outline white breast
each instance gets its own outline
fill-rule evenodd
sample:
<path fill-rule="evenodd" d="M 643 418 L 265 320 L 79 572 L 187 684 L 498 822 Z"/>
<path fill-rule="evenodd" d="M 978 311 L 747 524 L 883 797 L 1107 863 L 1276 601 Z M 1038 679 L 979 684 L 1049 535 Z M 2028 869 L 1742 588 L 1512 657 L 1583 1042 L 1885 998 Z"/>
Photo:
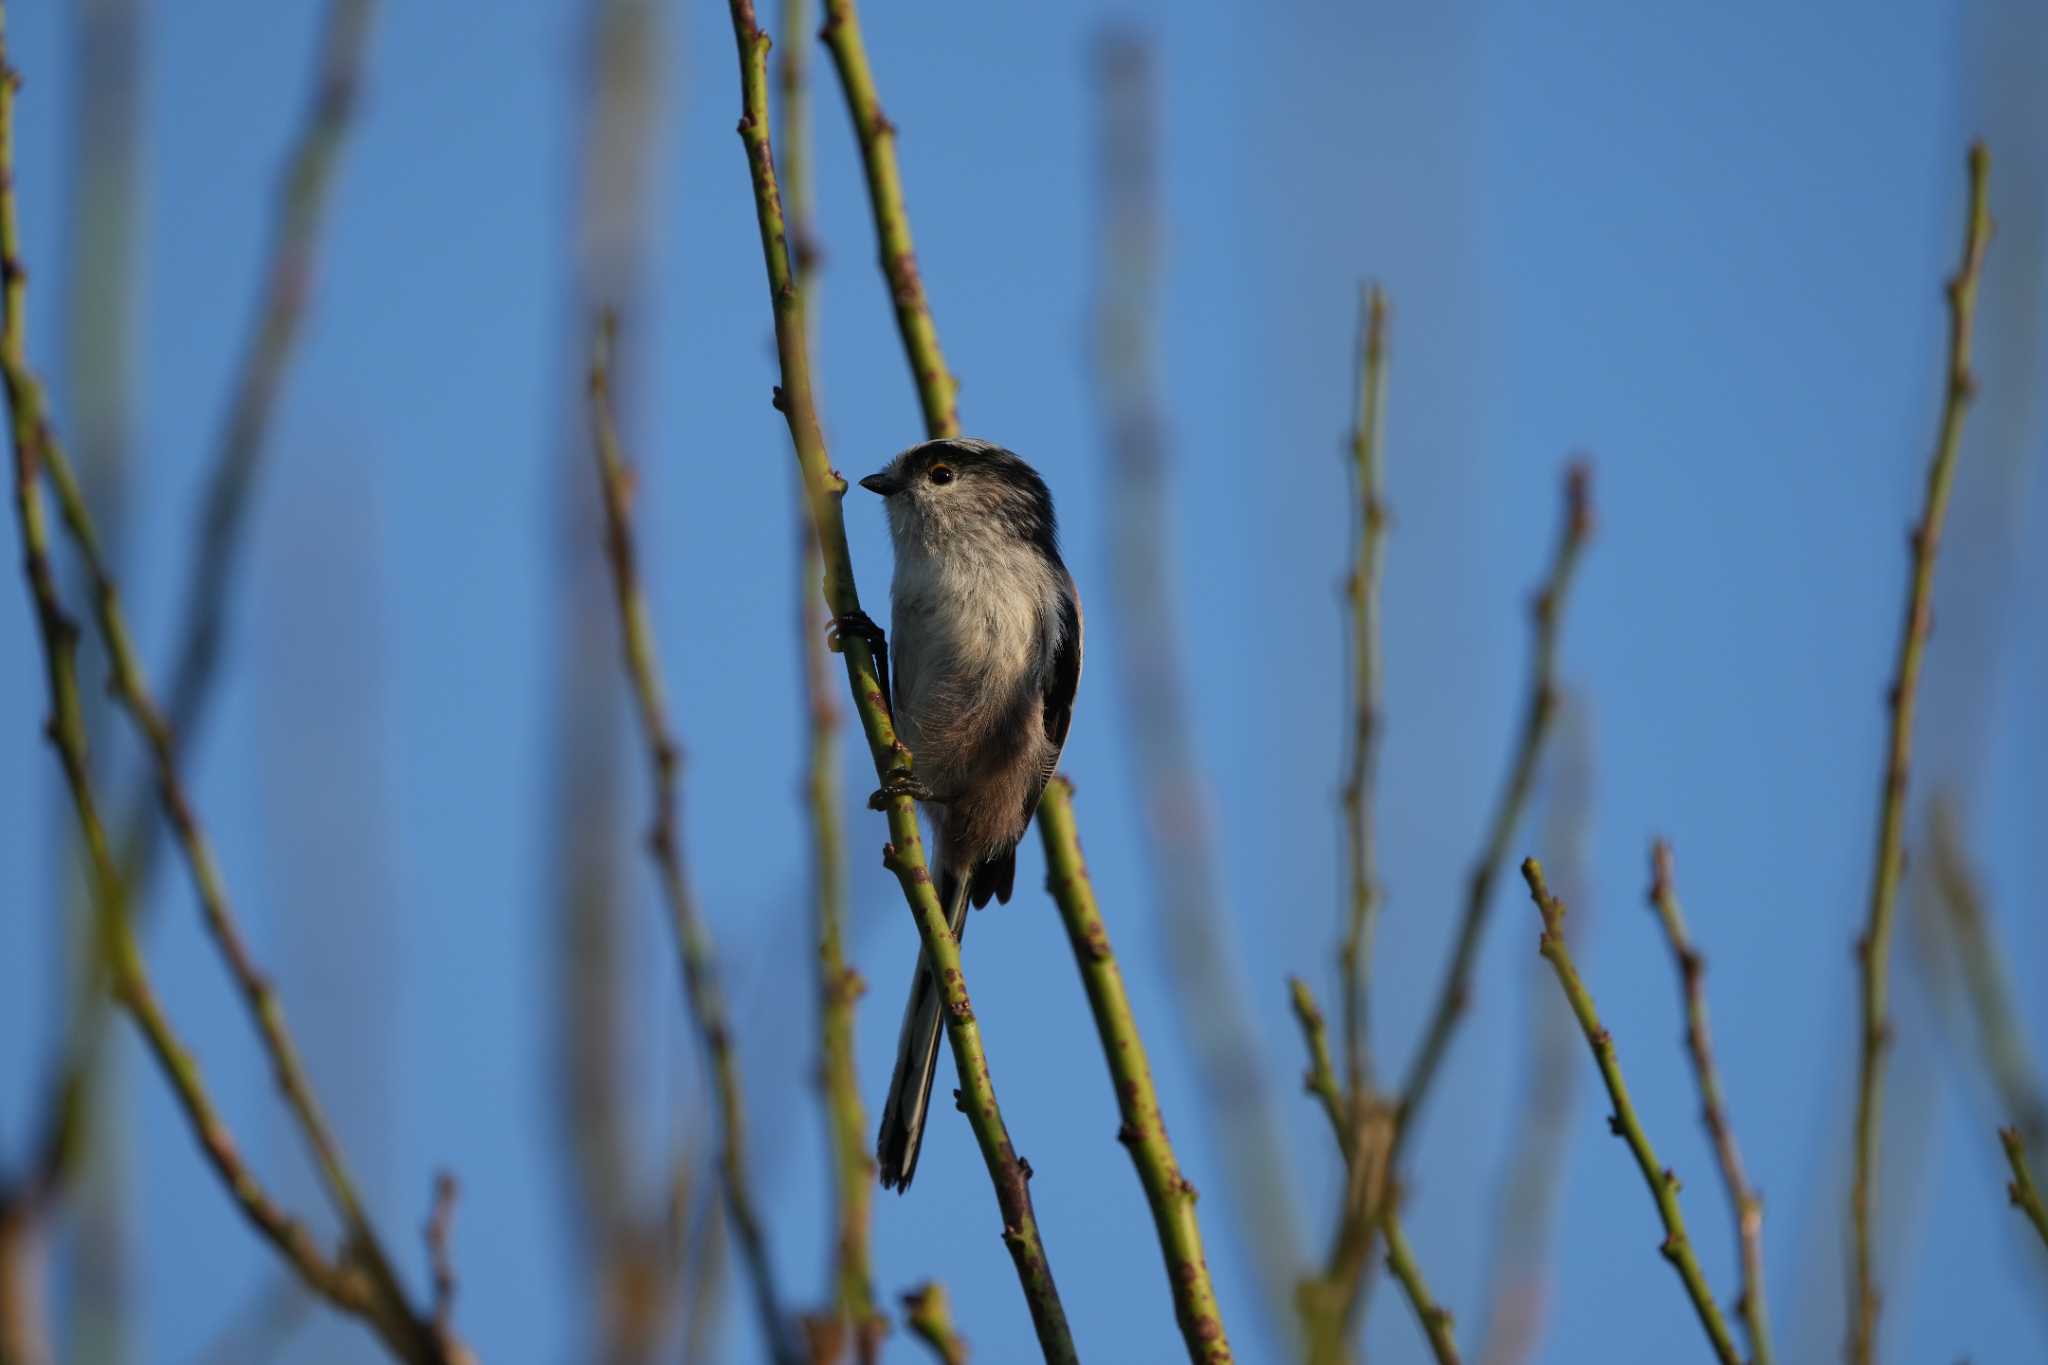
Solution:
<path fill-rule="evenodd" d="M 896 685 L 899 718 L 922 771 L 949 767 L 1011 712 L 1020 689 L 1040 687 L 1056 644 L 1060 585 L 1044 559 L 1032 546 L 992 533 L 952 542 L 940 556 L 909 546 L 900 547 L 892 593 L 893 633 L 897 640 Z"/>

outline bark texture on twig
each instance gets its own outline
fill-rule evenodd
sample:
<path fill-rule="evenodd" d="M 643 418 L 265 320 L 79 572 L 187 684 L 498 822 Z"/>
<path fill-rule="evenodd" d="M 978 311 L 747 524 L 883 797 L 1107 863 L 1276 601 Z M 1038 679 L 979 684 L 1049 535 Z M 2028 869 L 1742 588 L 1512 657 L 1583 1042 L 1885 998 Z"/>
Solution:
<path fill-rule="evenodd" d="M 960 1103 L 974 1130 L 1001 1212 L 1004 1243 L 1011 1254 L 1043 1354 L 1056 1363 L 1078 1359 L 1031 1203 L 1025 1171 L 1003 1120 L 962 970 L 958 944 L 951 934 L 926 862 L 914 802 L 906 793 L 885 801 L 891 840 L 883 854 L 912 911 L 945 1008 L 943 1014 L 960 1084 Z M 730 0 L 743 101 L 739 131 L 749 164 L 781 374 L 774 402 L 784 415 L 796 450 L 822 558 L 824 595 L 835 620 L 854 620 L 861 611 L 840 504 L 847 482 L 832 470 L 813 404 L 802 298 L 796 286 L 768 126 L 768 39 L 756 20 L 752 0 Z M 878 776 L 910 771 L 911 755 L 896 737 L 868 641 L 849 631 L 838 636 L 853 698 Z"/>
<path fill-rule="evenodd" d="M 682 755 L 671 721 L 632 528 L 633 479 L 619 445 L 609 391 L 611 321 L 602 322 L 588 377 L 594 448 L 602 492 L 606 544 L 620 624 L 623 659 L 648 756 L 654 812 L 647 840 L 676 938 L 687 1005 L 713 1080 L 719 1129 L 719 1164 L 727 1209 L 754 1294 L 764 1338 L 774 1359 L 796 1360 L 791 1323 L 785 1318 L 747 1163 L 745 1111 L 729 1013 L 720 983 L 715 949 L 684 870 L 680 839 L 679 783 Z"/>
<path fill-rule="evenodd" d="M 1148 1202 L 1163 1255 L 1177 1321 L 1191 1362 L 1220 1365 L 1233 1359 L 1209 1271 L 1196 1211 L 1196 1190 L 1183 1174 L 1170 1142 L 1142 1040 L 1087 873 L 1073 814 L 1073 786 L 1067 778 L 1056 775 L 1047 785 L 1038 807 L 1037 822 L 1048 866 L 1048 888 L 1059 909 L 1095 1019 L 1122 1121 L 1117 1137 L 1131 1155 Z"/>
<path fill-rule="evenodd" d="M 1709 1035 L 1704 983 L 1705 960 L 1690 939 L 1674 885 L 1670 845 L 1661 839 L 1652 845 L 1652 877 L 1649 900 L 1660 921 L 1676 961 L 1686 1014 L 1686 1044 L 1701 1097 L 1702 1119 L 1714 1147 L 1723 1183 L 1730 1202 L 1739 1253 L 1741 1284 L 1737 1304 L 1749 1342 L 1752 1365 L 1770 1365 L 1772 1354 L 1765 1294 L 1765 1273 L 1762 1244 L 1764 1211 L 1762 1198 L 1748 1178 L 1729 1116 Z"/>
<path fill-rule="evenodd" d="M 1742 1365 L 1721 1309 L 1711 1293 L 1690 1242 L 1678 1198 L 1679 1180 L 1672 1170 L 1660 1164 L 1630 1100 L 1611 1035 L 1601 1024 L 1592 998 L 1578 974 L 1562 930 L 1567 907 L 1550 893 L 1540 863 L 1531 857 L 1522 863 L 1522 873 L 1543 924 L 1539 950 L 1553 969 L 1592 1052 L 1613 1106 L 1609 1129 L 1627 1143 L 1656 1204 L 1666 1234 L 1658 1250 L 1677 1273 L 1693 1305 L 1716 1357 L 1725 1365 Z"/>
<path fill-rule="evenodd" d="M 1988 205 L 1988 154 L 1980 142 L 1969 150 L 1965 223 L 1960 263 L 1947 288 L 1950 322 L 1942 411 L 1921 513 L 1910 537 L 1911 567 L 1895 670 L 1889 694 L 1891 717 L 1879 802 L 1878 831 L 1867 918 L 1856 948 L 1861 962 L 1859 1055 L 1850 1215 L 1851 1293 L 1848 1350 L 1851 1365 L 1868 1365 L 1875 1359 L 1880 1293 L 1876 1278 L 1873 1225 L 1877 1200 L 1878 1133 L 1883 1100 L 1883 1068 L 1889 1024 L 1890 938 L 1898 889 L 1903 875 L 1906 802 L 1918 684 L 1930 632 L 1933 574 L 1960 446 L 1964 417 L 1972 396 L 1971 339 L 1982 266 L 1992 229 Z"/>

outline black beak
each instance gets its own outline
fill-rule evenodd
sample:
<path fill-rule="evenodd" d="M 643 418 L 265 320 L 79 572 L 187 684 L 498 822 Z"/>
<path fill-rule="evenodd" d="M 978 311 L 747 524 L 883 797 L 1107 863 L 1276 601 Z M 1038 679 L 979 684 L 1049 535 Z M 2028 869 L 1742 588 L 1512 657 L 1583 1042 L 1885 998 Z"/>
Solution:
<path fill-rule="evenodd" d="M 859 480 L 860 486 L 878 495 L 886 498 L 901 491 L 902 483 L 898 480 L 891 477 L 884 471 L 869 475 Z"/>

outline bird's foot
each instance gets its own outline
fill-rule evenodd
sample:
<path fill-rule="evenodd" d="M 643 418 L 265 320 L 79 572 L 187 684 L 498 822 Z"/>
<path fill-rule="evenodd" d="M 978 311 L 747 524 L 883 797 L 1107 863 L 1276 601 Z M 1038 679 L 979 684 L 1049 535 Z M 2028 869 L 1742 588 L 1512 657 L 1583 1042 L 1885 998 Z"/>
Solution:
<path fill-rule="evenodd" d="M 886 811 L 893 800 L 900 796 L 908 796 L 920 802 L 934 802 L 939 799 L 930 787 L 906 770 L 898 769 L 891 771 L 885 778 L 881 787 L 869 796 L 868 803 L 869 808 L 876 811 Z"/>

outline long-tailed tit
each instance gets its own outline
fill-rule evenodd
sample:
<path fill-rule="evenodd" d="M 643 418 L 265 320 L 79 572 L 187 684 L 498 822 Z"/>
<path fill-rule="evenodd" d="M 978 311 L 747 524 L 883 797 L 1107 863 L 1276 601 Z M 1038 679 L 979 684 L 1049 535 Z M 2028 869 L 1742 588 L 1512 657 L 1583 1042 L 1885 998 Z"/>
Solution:
<path fill-rule="evenodd" d="M 1010 899 L 1016 851 L 1066 739 L 1082 662 L 1082 610 L 1077 590 L 1059 554 L 1052 500 L 1042 477 L 1014 453 L 986 441 L 948 438 L 910 448 L 860 484 L 884 498 L 896 562 L 891 595 L 895 726 L 913 755 L 915 780 L 885 786 L 884 793 L 907 792 L 919 798 L 934 828 L 940 897 L 956 940 L 963 934 L 967 908 Z M 878 1170 L 884 1187 L 907 1189 L 916 1167 L 942 1037 L 940 997 L 921 952 L 901 1027 L 897 1059 L 878 1134 Z M 877 634 L 868 621 L 841 622 L 842 627 Z"/>

